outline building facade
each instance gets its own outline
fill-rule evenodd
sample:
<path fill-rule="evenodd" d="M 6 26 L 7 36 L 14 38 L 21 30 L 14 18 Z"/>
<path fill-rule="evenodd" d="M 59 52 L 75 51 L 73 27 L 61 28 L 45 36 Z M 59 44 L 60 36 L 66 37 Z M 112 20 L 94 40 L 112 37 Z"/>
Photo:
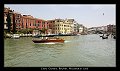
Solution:
<path fill-rule="evenodd" d="M 111 24 L 107 25 L 107 33 L 111 34 L 112 33 L 116 33 L 116 25 L 112 25 Z"/>
<path fill-rule="evenodd" d="M 7 18 L 8 12 L 10 15 L 11 21 L 11 25 L 10 28 L 12 28 L 13 22 L 13 13 L 14 11 L 9 8 L 4 8 L 4 30 L 8 30 L 8 26 L 9 27 L 7 23 Z"/>
<path fill-rule="evenodd" d="M 48 33 L 49 27 L 49 22 L 48 22 L 45 20 L 32 17 L 34 16 L 28 15 L 21 15 L 21 14 L 17 12 L 13 12 L 15 11 L 10 9 L 10 8 L 4 8 L 4 30 L 8 30 L 7 18 L 8 12 L 9 12 L 11 20 L 11 24 L 10 28 L 11 26 L 11 31 L 15 30 L 18 31 L 24 29 L 29 29 L 29 28 L 33 29 L 37 29 L 41 30 L 46 29 L 46 32 L 44 33 Z"/>
<path fill-rule="evenodd" d="M 79 24 L 73 19 L 66 19 L 68 18 L 64 19 L 60 19 L 46 20 L 41 19 L 37 18 L 32 17 L 34 16 L 28 15 L 21 15 L 21 13 L 15 12 L 16 11 L 9 9 L 11 8 L 4 8 L 4 29 L 8 30 L 8 26 L 7 21 L 6 22 L 8 12 L 10 13 L 11 21 L 11 26 L 10 26 L 12 31 L 17 31 L 15 32 L 20 31 L 26 29 L 36 29 L 42 32 L 45 31 L 45 34 L 61 34 L 59 33 L 64 34 L 79 33 L 81 33 L 83 30 L 83 26 L 79 26 Z"/>
<path fill-rule="evenodd" d="M 49 27 L 52 31 L 53 34 L 61 34 L 59 33 L 63 34 L 67 34 L 72 33 L 72 29 L 73 30 L 71 26 L 72 24 L 73 26 L 73 23 L 74 19 L 56 19 L 52 20 L 48 20 L 48 22 L 49 22 L 51 27 Z"/>
<path fill-rule="evenodd" d="M 44 33 L 48 33 L 49 27 L 49 23 L 47 21 L 40 19 L 32 17 L 34 16 L 28 15 L 23 15 L 21 19 L 21 23 L 22 29 L 34 29 L 41 30 L 46 29 L 46 32 Z"/>

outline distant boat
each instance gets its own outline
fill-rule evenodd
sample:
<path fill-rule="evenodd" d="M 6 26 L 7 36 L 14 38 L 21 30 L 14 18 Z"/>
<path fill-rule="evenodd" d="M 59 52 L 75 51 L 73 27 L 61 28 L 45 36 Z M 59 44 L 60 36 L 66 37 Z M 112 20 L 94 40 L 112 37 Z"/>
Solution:
<path fill-rule="evenodd" d="M 48 43 L 52 42 L 57 43 L 64 43 L 65 40 L 64 39 L 56 38 L 48 38 L 46 39 L 33 39 L 32 41 L 35 43 Z"/>
<path fill-rule="evenodd" d="M 104 39 L 108 39 L 108 36 L 101 36 L 103 40 Z"/>
<path fill-rule="evenodd" d="M 99 36 L 102 37 L 104 36 Z"/>
<path fill-rule="evenodd" d="M 14 34 L 10 37 L 16 39 L 20 38 L 19 34 Z"/>
<path fill-rule="evenodd" d="M 78 36 L 82 34 L 77 34 Z"/>
<path fill-rule="evenodd" d="M 112 37 L 115 39 L 116 39 L 116 36 Z"/>

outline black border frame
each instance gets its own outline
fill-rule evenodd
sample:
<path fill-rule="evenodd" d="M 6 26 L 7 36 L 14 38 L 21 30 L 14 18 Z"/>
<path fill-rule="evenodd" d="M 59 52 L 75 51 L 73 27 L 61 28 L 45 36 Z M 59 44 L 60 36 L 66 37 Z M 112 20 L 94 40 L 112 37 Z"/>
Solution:
<path fill-rule="evenodd" d="M 0 52 L 1 56 L 0 54 L 1 58 L 0 56 L 0 60 L 1 64 L 0 62 L 2 68 L 0 70 L 6 70 L 4 71 L 9 70 L 7 71 L 11 70 L 9 71 L 15 71 L 13 70 L 18 71 L 25 71 L 29 70 L 27 71 L 32 70 L 32 71 L 37 70 L 43 70 L 43 68 L 47 68 L 44 70 L 48 69 L 46 70 L 50 70 L 50 68 L 57 68 L 57 70 L 62 70 L 58 68 L 67 68 L 67 70 L 71 70 L 68 68 L 81 68 L 83 69 L 78 69 L 80 71 L 90 71 L 88 70 L 93 71 L 99 71 L 97 70 L 104 71 L 108 71 L 106 70 L 111 71 L 117 71 L 118 65 L 119 67 L 118 63 L 120 59 L 118 58 L 118 54 L 117 52 L 120 52 L 120 50 L 116 47 L 116 67 L 4 67 L 4 42 L 3 33 L 4 35 L 3 30 L 4 24 L 1 24 L 0 27 L 0 33 L 1 31 L 0 37 L 1 37 L 0 39 L 3 41 L 0 41 L 0 42 L 2 45 L 2 46 L 0 45 L 0 47 L 2 47 L 0 50 L 1 54 Z M 67 2 L 61 0 L 53 1 L 44 1 L 36 3 L 38 2 L 36 1 L 28 0 L 30 1 L 25 0 L 27 1 L 17 0 L 17 3 L 16 0 L 3 0 L 5 1 L 1 1 L 0 7 L 3 7 L 1 8 L 2 12 L 1 10 L 0 13 L 1 11 L 0 16 L 4 17 L 3 13 L 4 9 L 4 4 L 69 4 L 67 3 L 72 4 L 72 3 L 77 4 L 85 4 L 83 3 L 88 4 L 116 4 L 116 11 L 118 11 L 117 8 L 119 6 L 117 2 L 115 1 L 117 0 L 110 1 L 112 0 L 110 0 L 106 2 L 101 1 L 103 0 L 99 1 L 97 0 L 95 1 L 93 0 L 94 3 L 90 3 L 92 2 L 91 0 L 87 1 L 85 0 L 81 3 L 78 3 L 80 2 L 73 0 L 75 1 L 71 1 Z M 2 18 L 0 22 L 3 23 L 4 23 L 4 18 Z M 117 32 L 117 37 L 116 41 L 119 41 L 118 40 L 118 36 L 119 32 Z M 118 31 L 118 25 L 116 24 L 116 29 L 117 27 L 116 31 Z M 117 24 L 117 16 L 116 18 L 116 22 Z M 120 13 L 120 12 L 116 12 L 117 14 Z M 116 42 L 116 44 L 120 44 L 117 42 Z M 76 70 L 78 70 L 76 69 L 74 69 Z M 95 3 L 96 2 L 98 3 Z"/>

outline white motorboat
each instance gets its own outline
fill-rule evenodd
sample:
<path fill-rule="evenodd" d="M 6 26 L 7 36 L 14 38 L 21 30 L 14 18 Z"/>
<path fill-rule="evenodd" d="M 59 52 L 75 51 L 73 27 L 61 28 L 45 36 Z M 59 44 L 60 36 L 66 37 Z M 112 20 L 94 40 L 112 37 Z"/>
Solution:
<path fill-rule="evenodd" d="M 19 34 L 14 34 L 10 37 L 13 38 L 20 38 Z"/>

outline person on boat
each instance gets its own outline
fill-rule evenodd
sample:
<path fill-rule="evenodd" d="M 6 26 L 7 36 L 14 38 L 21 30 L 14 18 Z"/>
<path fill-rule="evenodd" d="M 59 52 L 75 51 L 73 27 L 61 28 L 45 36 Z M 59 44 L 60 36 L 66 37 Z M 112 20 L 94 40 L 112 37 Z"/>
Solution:
<path fill-rule="evenodd" d="M 104 37 L 104 34 L 103 35 Z"/>
<path fill-rule="evenodd" d="M 56 39 L 59 39 L 57 36 Z"/>
<path fill-rule="evenodd" d="M 45 38 L 48 39 L 48 37 Z"/>
<path fill-rule="evenodd" d="M 108 36 L 109 36 L 109 34 L 105 35 Z"/>

